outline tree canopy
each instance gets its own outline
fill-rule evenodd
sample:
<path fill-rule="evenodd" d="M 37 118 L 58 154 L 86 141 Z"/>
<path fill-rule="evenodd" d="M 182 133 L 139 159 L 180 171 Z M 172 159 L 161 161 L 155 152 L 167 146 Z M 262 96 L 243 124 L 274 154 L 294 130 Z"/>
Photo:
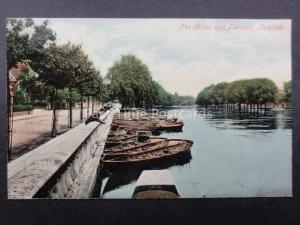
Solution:
<path fill-rule="evenodd" d="M 278 94 L 278 89 L 276 85 L 272 80 L 265 78 L 258 78 L 254 79 L 247 79 L 234 81 L 229 83 L 223 82 L 215 85 L 213 84 L 203 89 L 197 96 L 196 100 L 196 104 L 201 105 L 224 104 L 224 103 L 243 104 L 257 104 L 276 103 Z"/>
<path fill-rule="evenodd" d="M 54 100 L 56 94 L 56 100 L 59 101 L 63 98 L 72 101 L 71 96 L 78 96 L 77 93 L 81 96 L 81 102 L 84 96 L 91 96 L 99 100 L 107 101 L 117 99 L 125 106 L 136 107 L 150 107 L 154 105 L 164 106 L 175 105 L 187 105 L 192 104 L 194 100 L 192 96 L 181 96 L 176 93 L 172 94 L 165 90 L 162 85 L 152 79 L 151 73 L 148 67 L 138 58 L 131 54 L 122 56 L 120 60 L 116 61 L 108 71 L 105 82 L 101 75 L 80 45 L 75 45 L 71 43 L 59 44 L 56 41 L 56 33 L 48 25 L 47 19 L 40 24 L 35 24 L 32 19 L 7 19 L 6 35 L 7 39 L 7 47 L 8 69 L 16 65 L 17 62 L 24 62 L 29 66 L 30 70 L 24 71 L 21 84 L 22 91 L 19 92 L 20 99 L 27 99 L 27 101 L 37 101 L 44 97 L 44 101 Z"/>
<path fill-rule="evenodd" d="M 167 105 L 171 103 L 167 92 L 163 89 L 161 85 L 154 81 L 153 80 L 150 72 L 147 66 L 139 59 L 135 56 L 130 54 L 128 55 L 123 55 L 119 61 L 114 62 L 113 66 L 109 68 L 106 78 L 108 82 L 108 86 L 110 90 L 110 97 L 113 99 L 117 99 L 121 102 L 123 106 L 134 107 L 150 107 L 155 104 L 165 104 Z"/>
<path fill-rule="evenodd" d="M 284 92 L 284 96 L 283 101 L 287 103 L 291 103 L 292 101 L 292 82 L 290 81 L 286 82 L 284 82 L 284 86 L 283 90 Z"/>
<path fill-rule="evenodd" d="M 36 63 L 40 61 L 41 55 L 46 44 L 56 40 L 56 34 L 52 29 L 48 27 L 48 22 L 46 19 L 41 25 L 36 25 L 32 19 L 28 18 L 29 19 L 7 19 L 6 24 L 6 32 L 7 54 L 7 68 L 9 69 L 16 65 L 17 62 Z M 28 32 L 29 28 L 33 29 L 33 33 Z M 30 64 L 33 68 L 34 70 L 34 65 Z"/>
<path fill-rule="evenodd" d="M 174 97 L 161 86 L 158 82 L 154 81 L 153 82 L 154 96 L 153 94 L 154 100 L 153 99 L 154 105 L 164 106 L 168 106 L 173 105 L 175 104 Z"/>

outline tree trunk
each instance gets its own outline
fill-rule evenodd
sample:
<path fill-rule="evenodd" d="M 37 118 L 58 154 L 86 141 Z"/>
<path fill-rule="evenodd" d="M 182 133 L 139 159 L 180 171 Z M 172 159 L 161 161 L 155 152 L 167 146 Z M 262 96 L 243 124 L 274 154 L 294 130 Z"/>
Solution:
<path fill-rule="evenodd" d="M 27 92 L 26 100 L 27 110 L 27 114 L 29 115 L 30 114 L 29 103 L 29 97 Z"/>
<path fill-rule="evenodd" d="M 82 123 L 83 119 L 83 97 L 81 93 L 80 102 L 80 120 Z"/>
<path fill-rule="evenodd" d="M 88 96 L 87 107 L 87 117 L 88 119 L 90 112 L 90 108 L 89 110 L 90 106 L 90 96 Z"/>
<path fill-rule="evenodd" d="M 92 97 L 92 114 L 94 114 L 94 108 L 95 102 L 94 97 Z"/>
<path fill-rule="evenodd" d="M 69 128 L 72 128 L 72 89 L 70 89 L 69 92 Z"/>
<path fill-rule="evenodd" d="M 57 91 L 55 88 L 54 95 L 52 100 L 53 102 L 52 101 L 53 109 L 53 113 L 52 124 L 52 128 L 51 133 L 52 137 L 55 137 L 57 133 L 57 122 L 56 107 L 56 97 Z"/>

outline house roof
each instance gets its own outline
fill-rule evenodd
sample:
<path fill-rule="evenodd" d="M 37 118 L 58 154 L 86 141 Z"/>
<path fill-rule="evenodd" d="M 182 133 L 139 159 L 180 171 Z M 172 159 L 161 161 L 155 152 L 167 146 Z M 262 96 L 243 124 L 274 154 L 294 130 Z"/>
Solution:
<path fill-rule="evenodd" d="M 18 81 L 16 79 L 10 70 L 9 73 L 9 81 L 16 82 Z"/>
<path fill-rule="evenodd" d="M 9 80 L 11 81 L 15 81 L 19 80 L 20 77 L 22 73 L 22 71 L 28 67 L 26 64 L 19 62 L 18 62 L 16 66 L 16 67 L 11 68 L 9 71 Z"/>

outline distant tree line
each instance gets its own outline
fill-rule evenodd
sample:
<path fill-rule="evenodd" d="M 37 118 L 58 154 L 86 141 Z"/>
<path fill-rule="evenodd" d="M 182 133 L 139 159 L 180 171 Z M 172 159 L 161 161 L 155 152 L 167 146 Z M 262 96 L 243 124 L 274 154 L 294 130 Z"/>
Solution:
<path fill-rule="evenodd" d="M 291 103 L 291 81 L 284 83 L 284 89 L 281 93 L 275 83 L 271 80 L 266 78 L 257 78 L 255 79 L 247 79 L 239 80 L 231 82 L 224 82 L 216 84 L 213 84 L 207 87 L 200 91 L 196 98 L 196 104 L 204 106 L 215 105 L 237 105 L 240 109 L 242 105 L 247 105 L 261 107 L 263 104 L 265 108 L 268 103 L 272 103 L 276 104 L 281 103 Z"/>

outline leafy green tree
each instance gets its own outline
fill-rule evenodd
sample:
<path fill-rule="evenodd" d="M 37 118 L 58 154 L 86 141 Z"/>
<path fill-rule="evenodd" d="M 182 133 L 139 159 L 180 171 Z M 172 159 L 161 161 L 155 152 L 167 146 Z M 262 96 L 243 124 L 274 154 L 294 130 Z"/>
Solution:
<path fill-rule="evenodd" d="M 247 92 L 246 85 L 247 81 L 245 80 L 239 80 L 237 81 L 231 82 L 226 89 L 225 94 L 227 100 L 228 98 L 228 102 L 233 103 L 238 103 L 239 106 L 247 101 Z"/>
<path fill-rule="evenodd" d="M 193 96 L 183 96 L 179 95 L 176 91 L 172 96 L 173 100 L 173 104 L 176 105 L 193 105 L 195 102 L 195 100 Z"/>
<path fill-rule="evenodd" d="M 108 84 L 104 82 L 106 81 L 104 80 L 102 88 L 102 91 L 98 94 L 100 95 L 97 95 L 98 98 L 105 103 L 109 101 L 110 100 L 110 96 L 112 96 L 112 94 Z"/>
<path fill-rule="evenodd" d="M 88 97 L 94 95 L 93 84 L 95 82 L 97 83 L 98 76 L 100 76 L 100 73 L 96 70 L 94 65 L 93 65 L 92 61 L 90 61 L 87 55 L 85 55 L 82 51 L 82 53 L 79 58 L 81 63 L 79 69 L 80 73 L 77 73 L 81 75 L 77 77 L 76 82 L 76 88 L 79 93 L 81 97 L 80 104 L 80 118 L 82 121 L 83 117 L 83 106 L 84 96 Z"/>
<path fill-rule="evenodd" d="M 22 62 L 26 61 L 33 62 L 37 61 L 42 58 L 41 56 L 46 43 L 49 41 L 55 41 L 56 37 L 55 33 L 47 26 L 48 22 L 46 21 L 41 25 L 35 25 L 32 19 L 29 18 L 25 19 L 6 19 L 6 27 L 7 65 L 7 75 L 9 74 L 9 70 L 13 67 L 16 66 L 17 62 Z M 12 115 L 13 109 L 13 99 L 9 92 L 9 115 Z M 12 145 L 12 137 L 10 134 L 9 149 L 8 154 L 9 159 Z M 28 28 L 34 28 L 33 35 L 28 32 Z M 36 40 L 43 40 L 39 42 L 40 48 L 36 48 Z M 10 130 L 12 130 L 13 123 L 10 121 Z M 43 38 L 37 38 L 35 37 L 45 37 Z M 33 67 L 34 71 L 36 69 Z"/>
<path fill-rule="evenodd" d="M 103 79 L 100 73 L 100 71 L 96 71 L 95 77 L 93 82 L 91 83 L 90 90 L 90 95 L 92 98 L 92 115 L 94 112 L 94 108 L 95 100 L 97 101 L 101 101 L 102 99 L 102 93 L 104 88 Z"/>
<path fill-rule="evenodd" d="M 214 94 L 215 89 L 215 85 L 213 84 L 205 88 L 200 92 L 199 93 L 196 98 L 196 104 L 206 106 L 210 105 L 215 104 L 215 100 L 213 96 Z"/>
<path fill-rule="evenodd" d="M 175 105 L 174 104 L 174 97 L 163 88 L 160 84 L 155 81 L 153 81 L 153 89 L 154 91 L 153 96 L 153 100 L 152 100 L 154 105 L 165 106 Z"/>
<path fill-rule="evenodd" d="M 117 99 L 121 102 L 123 106 L 136 107 L 149 107 L 153 102 L 153 98 L 154 92 L 153 88 L 152 77 L 148 68 L 140 59 L 133 55 L 123 55 L 120 60 L 114 63 L 112 67 L 108 69 L 107 79 L 109 83 L 109 87 L 111 92 L 111 98 Z"/>
<path fill-rule="evenodd" d="M 52 29 L 48 27 L 48 22 L 46 19 L 41 25 L 35 25 L 33 20 L 30 18 L 25 19 L 7 19 L 6 24 L 6 32 L 7 54 L 7 68 L 8 70 L 16 65 L 17 62 L 21 62 L 28 61 L 34 64 L 40 60 L 44 50 L 46 43 L 56 40 L 56 35 Z M 28 29 L 32 27 L 34 31 L 31 35 Z M 32 67 L 34 71 L 36 67 Z"/>
<path fill-rule="evenodd" d="M 25 105 L 26 103 L 26 94 L 24 90 L 20 89 L 18 90 L 16 90 L 14 97 L 14 101 L 16 105 Z"/>
<path fill-rule="evenodd" d="M 253 92 L 249 92 L 249 98 L 256 99 L 255 103 L 259 104 L 274 103 L 276 102 L 278 93 L 278 89 L 276 85 L 272 80 L 265 78 L 256 78 L 258 79 L 254 79 L 254 81 L 256 84 L 254 89 Z"/>
<path fill-rule="evenodd" d="M 21 20 L 15 19 L 7 19 L 6 22 L 6 34 L 7 56 L 7 68 L 8 70 L 16 65 L 18 61 L 20 61 L 28 59 L 27 54 L 27 53 L 29 46 L 29 41 L 30 35 L 23 31 L 27 28 L 32 27 L 32 23 L 33 23 L 32 19 Z"/>
<path fill-rule="evenodd" d="M 286 82 L 285 81 L 283 87 L 284 95 L 284 99 L 283 97 L 284 102 L 289 103 L 293 102 L 292 101 L 292 82 L 290 81 Z"/>
<path fill-rule="evenodd" d="M 241 110 L 241 104 L 262 104 L 273 103 L 277 102 L 278 93 L 278 89 L 276 85 L 272 80 L 265 78 L 257 78 L 255 79 L 247 79 L 234 81 L 229 83 L 223 82 L 215 85 L 211 85 L 203 89 L 198 95 L 196 99 L 196 104 L 201 105 L 223 104 L 227 103 L 234 104 L 238 104 Z"/>
<path fill-rule="evenodd" d="M 35 99 L 35 97 L 40 90 L 37 84 L 37 74 L 29 67 L 23 71 L 19 81 L 20 87 L 22 89 L 26 92 L 27 102 L 28 103 L 33 102 Z"/>
<path fill-rule="evenodd" d="M 226 97 L 226 89 L 228 88 L 228 84 L 227 82 L 224 82 L 216 84 L 213 90 L 214 94 L 213 92 L 213 97 L 215 104 L 224 104 L 226 103 L 228 99 Z"/>

